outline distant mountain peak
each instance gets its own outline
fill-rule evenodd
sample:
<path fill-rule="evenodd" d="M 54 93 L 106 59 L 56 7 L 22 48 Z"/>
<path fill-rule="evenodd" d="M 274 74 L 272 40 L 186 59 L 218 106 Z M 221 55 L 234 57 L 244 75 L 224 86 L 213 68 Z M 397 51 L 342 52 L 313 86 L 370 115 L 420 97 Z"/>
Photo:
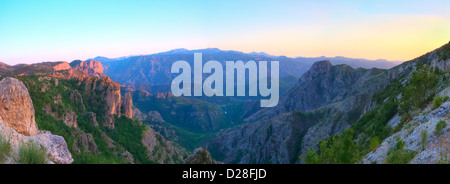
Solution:
<path fill-rule="evenodd" d="M 316 72 L 318 73 L 322 73 L 326 72 L 330 70 L 332 66 L 331 62 L 328 60 L 322 60 L 324 61 L 319 61 L 314 63 L 311 67 L 310 71 Z"/>
<path fill-rule="evenodd" d="M 11 66 L 5 63 L 1 62 L 0 62 L 0 66 Z"/>
<path fill-rule="evenodd" d="M 279 56 L 274 56 L 266 53 L 264 52 L 252 52 L 248 54 L 251 55 L 258 56 L 269 57 L 277 57 Z"/>
<path fill-rule="evenodd" d="M 104 77 L 105 75 L 103 72 L 103 66 L 101 63 L 101 62 L 94 60 L 90 60 L 84 61 L 76 60 L 72 62 L 71 61 L 70 66 L 86 75 L 94 76 L 99 77 Z"/>

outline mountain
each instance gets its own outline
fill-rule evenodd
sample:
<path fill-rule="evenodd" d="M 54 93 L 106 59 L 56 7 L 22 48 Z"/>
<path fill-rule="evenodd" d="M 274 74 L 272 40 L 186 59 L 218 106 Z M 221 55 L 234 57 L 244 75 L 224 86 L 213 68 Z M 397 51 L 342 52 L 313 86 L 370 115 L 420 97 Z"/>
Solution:
<path fill-rule="evenodd" d="M 74 68 L 74 69 L 79 71 L 86 75 L 98 77 L 103 77 L 107 76 L 103 73 L 103 66 L 100 62 L 93 60 L 88 60 L 83 62 L 83 61 L 78 60 L 70 63 L 70 67 Z"/>
<path fill-rule="evenodd" d="M 283 56 L 278 57 L 269 55 L 265 53 L 257 53 L 255 52 L 247 54 L 239 51 L 226 51 L 215 48 L 192 50 L 180 49 L 150 55 L 138 56 L 134 56 L 117 59 L 111 59 L 103 57 L 98 57 L 93 59 L 100 61 L 105 67 L 105 73 L 113 79 L 125 85 L 150 84 L 153 86 L 164 85 L 168 85 L 176 75 L 170 73 L 171 66 L 175 61 L 182 60 L 188 61 L 192 66 L 194 53 L 202 53 L 204 62 L 211 60 L 216 60 L 224 64 L 225 61 L 234 61 L 241 60 L 245 62 L 252 60 L 257 61 L 273 61 L 275 60 L 280 62 L 280 78 L 291 76 L 298 78 L 310 68 L 314 61 L 325 60 L 322 58 L 290 58 Z M 341 57 L 327 58 L 334 64 L 347 64 L 355 68 L 361 67 L 369 69 L 375 67 L 386 69 L 396 65 L 384 60 L 375 60 L 375 61 L 360 59 L 353 59 Z M 143 89 L 149 91 L 151 89 Z"/>
<path fill-rule="evenodd" d="M 35 111 L 36 123 L 40 130 L 50 131 L 54 134 L 62 136 L 67 142 L 68 149 L 73 158 L 73 163 L 180 163 L 190 153 L 177 144 L 167 140 L 148 126 L 132 117 L 132 108 L 133 104 L 130 92 L 122 94 L 120 84 L 112 80 L 102 72 L 103 65 L 98 61 L 89 60 L 87 61 L 75 61 L 71 63 L 63 62 L 41 63 L 29 65 L 17 65 L 4 73 L 0 71 L 0 76 L 14 76 L 24 84 L 29 92 Z M 58 146 L 56 144 L 47 146 Z"/>
<path fill-rule="evenodd" d="M 171 84 L 172 79 L 178 75 L 176 74 L 172 74 L 170 70 L 173 63 L 180 60 L 185 60 L 193 66 L 193 54 L 199 52 L 203 54 L 203 62 L 206 62 L 210 60 L 217 60 L 223 64 L 227 61 L 234 61 L 241 60 L 246 62 L 252 60 L 257 61 L 271 61 L 275 59 L 258 56 L 254 56 L 240 52 L 234 51 L 223 51 L 218 49 L 186 50 L 177 50 L 145 56 L 135 56 L 120 60 L 109 61 L 101 58 L 97 58 L 105 67 L 105 73 L 114 80 L 126 85 L 133 85 L 141 83 L 155 85 L 167 85 Z M 290 58 L 282 58 L 280 59 L 276 59 L 280 61 L 280 78 L 288 76 L 299 76 L 299 73 L 307 70 L 307 64 L 296 62 Z M 148 91 L 148 89 L 143 89 Z"/>
<path fill-rule="evenodd" d="M 315 109 L 347 98 L 357 94 L 362 94 L 370 92 L 374 92 L 385 86 L 383 85 L 387 78 L 387 72 L 380 69 L 354 69 L 347 65 L 339 65 L 333 66 L 330 61 L 326 60 L 314 63 L 310 70 L 303 75 L 292 89 L 283 96 L 282 96 L 278 105 L 273 108 L 266 108 L 248 118 L 249 121 L 263 117 L 264 119 L 271 118 L 279 114 L 296 110 L 306 111 Z"/>
<path fill-rule="evenodd" d="M 342 58 L 292 58 L 272 56 L 261 53 L 245 53 L 234 51 L 223 51 L 215 48 L 196 50 L 179 49 L 147 56 L 136 56 L 112 59 L 99 57 L 93 60 L 66 62 L 49 62 L 27 65 L 0 65 L 0 84 L 0 92 L 8 94 L 6 99 L 21 99 L 19 108 L 10 105 L 0 110 L 0 132 L 13 141 L 14 151 L 18 142 L 32 140 L 52 151 L 47 156 L 52 163 L 243 163 L 338 163 L 342 164 L 365 163 L 447 163 L 450 151 L 447 147 L 449 136 L 450 101 L 448 101 L 450 88 L 450 43 L 438 49 L 415 59 L 391 68 L 383 60 L 371 61 Z M 281 97 L 277 107 L 263 109 L 259 107 L 256 100 L 251 98 L 231 98 L 223 99 L 174 97 L 168 90 L 167 85 L 174 76 L 169 73 L 171 64 L 178 60 L 186 60 L 192 64 L 194 52 L 202 52 L 205 61 L 213 59 L 223 62 L 229 60 L 279 60 L 282 77 L 280 84 Z M 390 69 L 372 68 L 372 64 Z M 50 155 L 56 153 L 63 156 L 58 158 Z M 364 61 L 371 65 L 358 65 Z M 15 88 L 22 92 L 10 92 Z M 11 139 L 11 135 L 19 139 Z"/>
<path fill-rule="evenodd" d="M 226 163 L 386 163 L 432 163 L 440 160 L 444 161 L 449 150 L 439 148 L 440 157 L 433 145 L 445 144 L 448 129 L 441 129 L 444 133 L 440 135 L 436 134 L 430 136 L 431 130 L 437 129 L 438 121 L 445 126 L 448 122 L 448 103 L 437 104 L 433 98 L 448 99 L 450 62 L 450 45 L 448 44 L 440 48 L 416 59 L 404 63 L 389 70 L 375 69 L 355 69 L 346 65 L 332 65 L 330 61 L 323 61 L 317 62 L 300 78 L 298 82 L 291 90 L 281 97 L 279 105 L 271 109 L 263 109 L 250 116 L 242 125 L 219 132 L 207 142 L 207 147 L 213 157 Z M 409 133 L 423 131 L 424 127 L 428 127 L 428 133 L 424 134 L 423 149 L 417 146 L 420 133 Z M 423 116 L 432 120 L 425 125 L 426 120 Z M 438 110 L 430 111 L 433 106 Z M 421 123 L 416 123 L 419 118 Z M 429 156 L 434 156 L 431 160 Z"/>
<path fill-rule="evenodd" d="M 323 57 L 300 57 L 294 58 L 298 61 L 310 63 L 315 63 L 313 62 L 324 60 L 328 60 L 334 65 L 338 65 L 345 64 L 352 67 L 353 68 L 362 68 L 369 69 L 373 68 L 384 69 L 389 69 L 402 63 L 401 61 L 390 61 L 382 59 L 374 60 L 360 59 L 348 58 L 339 56 L 335 57 L 326 57 L 322 56 Z"/>
<path fill-rule="evenodd" d="M 248 123 L 219 133 L 215 138 L 208 142 L 208 147 L 213 155 L 219 158 L 223 158 L 225 163 L 295 163 L 299 155 L 304 152 L 305 145 L 314 144 L 315 140 L 308 142 L 309 136 L 321 137 L 340 133 L 365 112 L 365 104 L 370 103 L 369 98 L 371 94 L 384 87 L 388 73 L 379 69 L 354 69 L 346 65 L 333 66 L 329 61 L 319 61 L 314 64 L 309 71 L 302 76 L 291 90 L 281 97 L 279 105 L 273 108 L 266 108 L 259 111 L 247 118 Z M 317 129 L 312 134 L 307 131 Z M 277 150 L 275 153 L 269 150 Z"/>

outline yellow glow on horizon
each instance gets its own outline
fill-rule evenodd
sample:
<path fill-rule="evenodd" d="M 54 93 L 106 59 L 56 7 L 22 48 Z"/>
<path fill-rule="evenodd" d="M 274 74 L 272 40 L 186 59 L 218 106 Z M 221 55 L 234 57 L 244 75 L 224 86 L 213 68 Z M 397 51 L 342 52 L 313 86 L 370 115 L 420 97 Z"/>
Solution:
<path fill-rule="evenodd" d="M 312 24 L 290 29 L 279 28 L 266 31 L 258 32 L 250 36 L 244 36 L 232 39 L 225 38 L 219 42 L 210 44 L 219 46 L 219 48 L 227 50 L 238 50 L 246 52 L 261 51 L 274 55 L 284 55 L 290 57 L 312 57 L 325 56 L 329 57 L 342 56 L 355 58 L 376 59 L 384 59 L 402 61 L 407 61 L 418 57 L 442 46 L 450 41 L 450 20 L 441 17 L 420 15 L 399 17 L 392 19 L 393 16 L 386 15 L 382 17 L 376 17 L 376 20 L 355 23 L 351 23 L 343 21 L 339 22 L 331 22 L 327 25 Z"/>

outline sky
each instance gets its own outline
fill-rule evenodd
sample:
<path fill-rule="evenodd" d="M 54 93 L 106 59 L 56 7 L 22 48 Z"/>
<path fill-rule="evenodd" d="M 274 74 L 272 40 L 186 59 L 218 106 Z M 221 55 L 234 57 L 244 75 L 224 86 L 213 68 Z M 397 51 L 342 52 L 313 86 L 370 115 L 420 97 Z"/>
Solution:
<path fill-rule="evenodd" d="M 284 55 L 290 57 L 342 56 L 356 58 L 399 60 L 404 61 L 416 58 L 445 44 L 450 41 L 450 0 L 369 0 L 365 1 L 325 0 L 307 1 L 295 0 L 220 0 L 216 1 L 202 0 L 187 0 L 183 1 L 167 0 L 39 0 L 0 0 L 0 61 L 12 65 L 20 63 L 34 63 L 46 61 L 71 61 L 77 59 L 83 60 L 100 56 L 113 58 L 125 56 L 149 54 L 180 48 L 192 49 L 213 48 L 246 52 L 265 52 L 272 55 Z"/>

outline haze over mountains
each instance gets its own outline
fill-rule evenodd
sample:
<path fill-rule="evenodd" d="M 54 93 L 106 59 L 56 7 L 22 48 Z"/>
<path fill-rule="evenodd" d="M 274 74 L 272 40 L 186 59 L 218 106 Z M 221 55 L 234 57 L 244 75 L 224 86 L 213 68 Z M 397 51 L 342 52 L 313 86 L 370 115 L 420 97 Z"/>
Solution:
<path fill-rule="evenodd" d="M 241 60 L 245 62 L 252 60 L 257 61 L 280 61 L 280 78 L 291 76 L 298 78 L 302 76 L 311 67 L 314 62 L 324 60 L 330 60 L 331 64 L 335 65 L 346 64 L 354 68 L 362 67 L 368 69 L 372 68 L 389 69 L 400 63 L 398 62 L 392 62 L 385 60 L 377 60 L 355 59 L 342 57 L 326 58 L 328 57 L 307 58 L 303 57 L 291 58 L 283 56 L 274 56 L 264 53 L 245 53 L 237 51 L 227 51 L 214 48 L 193 50 L 181 49 L 177 49 L 165 52 L 149 55 L 135 56 L 116 58 L 97 57 L 93 59 L 99 61 L 105 66 L 105 73 L 113 79 L 123 84 L 131 84 L 135 85 L 139 83 L 148 83 L 154 85 L 165 85 L 170 84 L 175 75 L 171 74 L 170 69 L 173 62 L 180 60 L 184 60 L 193 65 L 193 53 L 202 53 L 204 63 L 210 60 L 216 60 L 222 63 L 226 61 L 234 61 Z"/>
<path fill-rule="evenodd" d="M 226 163 L 422 163 L 449 162 L 450 150 L 448 146 L 450 131 L 447 125 L 450 117 L 450 79 L 450 43 L 427 54 L 389 69 L 372 68 L 372 64 L 385 66 L 382 60 L 366 62 L 371 64 L 366 68 L 354 68 L 348 65 L 364 63 L 356 59 L 336 58 L 335 63 L 345 62 L 349 64 L 335 64 L 328 60 L 313 62 L 309 59 L 269 56 L 263 53 L 246 54 L 241 52 L 210 49 L 191 51 L 182 49 L 146 56 L 137 56 L 112 59 L 99 57 L 95 60 L 64 62 L 47 62 L 29 65 L 14 65 L 0 64 L 0 79 L 24 85 L 29 92 L 36 114 L 36 122 L 39 130 L 47 130 L 64 138 L 74 163 L 182 163 L 188 160 L 203 160 L 202 155 L 207 157 L 208 163 L 217 163 L 213 159 Z M 280 61 L 280 89 L 284 91 L 281 96 L 279 105 L 273 108 L 261 109 L 252 98 L 195 98 L 175 97 L 169 92 L 150 92 L 153 86 L 166 86 L 174 76 L 169 73 L 171 64 L 179 59 L 193 63 L 193 52 L 203 52 L 203 61 L 214 60 L 221 62 L 231 60 Z M 5 114 L 16 114 L 6 107 Z M 11 85 L 2 85 L 0 89 L 10 89 Z"/>

